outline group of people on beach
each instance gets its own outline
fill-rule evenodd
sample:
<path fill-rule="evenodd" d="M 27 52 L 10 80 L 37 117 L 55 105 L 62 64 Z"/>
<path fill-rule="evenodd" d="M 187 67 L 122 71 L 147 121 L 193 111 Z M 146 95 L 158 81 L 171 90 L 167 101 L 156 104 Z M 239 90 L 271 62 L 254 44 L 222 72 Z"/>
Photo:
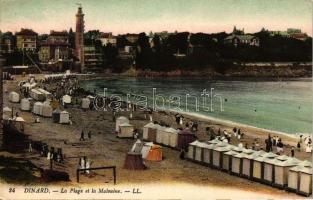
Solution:
<path fill-rule="evenodd" d="M 305 148 L 305 152 L 310 153 L 312 153 L 312 144 L 313 146 L 311 136 L 305 137 L 302 136 L 304 135 L 300 135 L 299 138 L 299 140 L 297 144 L 297 148 L 300 150 L 301 147 L 304 142 Z"/>

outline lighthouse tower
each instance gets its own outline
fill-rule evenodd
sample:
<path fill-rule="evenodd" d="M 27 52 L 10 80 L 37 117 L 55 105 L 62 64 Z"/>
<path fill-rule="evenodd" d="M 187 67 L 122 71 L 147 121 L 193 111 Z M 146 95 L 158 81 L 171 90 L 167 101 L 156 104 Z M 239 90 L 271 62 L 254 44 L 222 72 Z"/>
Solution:
<path fill-rule="evenodd" d="M 82 11 L 82 7 L 83 6 L 79 5 L 77 14 L 76 15 L 76 24 L 75 41 L 75 53 L 77 58 L 79 59 L 81 68 L 80 69 L 83 73 L 85 64 L 84 61 L 84 36 L 83 38 L 84 30 L 84 15 Z"/>

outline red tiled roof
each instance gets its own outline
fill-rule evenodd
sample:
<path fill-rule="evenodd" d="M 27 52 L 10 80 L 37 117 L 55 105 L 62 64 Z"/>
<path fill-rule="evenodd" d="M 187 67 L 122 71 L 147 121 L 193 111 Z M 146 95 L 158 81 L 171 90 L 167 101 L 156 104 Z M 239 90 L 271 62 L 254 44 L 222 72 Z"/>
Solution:
<path fill-rule="evenodd" d="M 24 35 L 33 36 L 37 36 L 38 34 L 31 29 L 21 29 L 21 31 L 16 33 L 16 35 Z"/>

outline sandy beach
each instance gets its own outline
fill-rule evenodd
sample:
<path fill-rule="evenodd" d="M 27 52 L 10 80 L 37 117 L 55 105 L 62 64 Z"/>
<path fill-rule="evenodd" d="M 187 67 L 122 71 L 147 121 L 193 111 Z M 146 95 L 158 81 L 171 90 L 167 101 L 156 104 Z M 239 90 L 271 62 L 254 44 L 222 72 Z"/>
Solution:
<path fill-rule="evenodd" d="M 245 179 L 230 175 L 226 173 L 193 163 L 179 158 L 179 151 L 169 148 L 163 146 L 163 152 L 164 160 L 160 162 L 156 162 L 146 161 L 147 170 L 139 171 L 131 171 L 123 169 L 123 166 L 126 154 L 131 148 L 135 139 L 118 139 L 114 133 L 115 123 L 112 119 L 112 112 L 102 112 L 91 110 L 84 111 L 79 108 L 72 107 L 65 109 L 71 114 L 72 125 L 65 125 L 53 123 L 51 118 L 40 118 L 41 123 L 34 123 L 36 116 L 29 112 L 23 112 L 19 110 L 19 104 L 10 103 L 8 99 L 8 94 L 4 94 L 4 106 L 13 107 L 15 112 L 18 111 L 25 120 L 25 132 L 31 140 L 44 142 L 51 146 L 63 149 L 63 153 L 68 157 L 62 165 L 54 165 L 54 169 L 68 172 L 71 180 L 71 184 L 76 184 L 76 170 L 78 166 L 78 156 L 86 156 L 93 161 L 92 167 L 115 165 L 117 168 L 117 184 L 127 184 L 132 183 L 136 184 L 149 183 L 156 184 L 165 183 L 182 183 L 198 185 L 205 187 L 212 187 L 227 188 L 250 192 L 257 192 L 266 195 L 274 194 L 280 196 L 297 197 L 296 194 L 288 192 Z M 297 142 L 297 138 L 248 126 L 236 124 L 236 127 L 246 134 L 241 141 L 232 138 L 231 143 L 235 145 L 241 142 L 248 145 L 250 148 L 256 137 L 260 139 L 260 146 L 265 149 L 265 145 L 264 141 L 270 132 L 271 136 L 279 136 L 285 145 L 284 154 L 289 156 L 291 146 L 296 146 Z M 214 119 L 203 118 L 198 116 L 194 116 L 184 113 L 184 118 L 185 122 L 192 121 L 197 121 L 199 124 L 197 136 L 200 140 L 208 140 L 207 135 L 204 129 L 209 126 L 213 127 L 216 132 L 219 129 L 232 133 L 233 124 Z M 49 168 L 49 163 L 47 159 L 39 156 L 38 152 L 30 153 L 26 152 L 13 155 L 2 151 L 1 155 L 12 156 L 18 158 L 24 158 L 30 161 L 39 167 L 45 168 Z M 102 171 L 92 172 L 92 176 L 81 176 L 81 182 L 89 184 L 102 183 L 112 183 L 112 177 L 110 172 Z M 161 111 L 152 113 L 154 121 L 163 121 L 175 128 L 181 127 L 176 124 L 174 116 L 177 112 L 169 111 Z M 149 122 L 144 116 L 144 112 L 139 110 L 134 113 L 130 123 L 136 127 L 139 131 L 142 131 L 142 127 Z M 14 81 L 6 81 L 4 87 L 9 91 L 19 92 L 18 84 L 20 80 L 27 79 L 18 75 Z M 296 158 L 303 160 L 311 160 L 311 154 L 306 152 L 302 149 L 295 152 Z M 91 138 L 84 141 L 79 141 L 80 135 L 82 129 L 92 132 Z M 129 117 L 130 112 L 119 112 L 117 116 L 124 116 Z M 43 75 L 36 75 L 37 80 Z M 53 84 L 47 87 L 53 87 Z"/>

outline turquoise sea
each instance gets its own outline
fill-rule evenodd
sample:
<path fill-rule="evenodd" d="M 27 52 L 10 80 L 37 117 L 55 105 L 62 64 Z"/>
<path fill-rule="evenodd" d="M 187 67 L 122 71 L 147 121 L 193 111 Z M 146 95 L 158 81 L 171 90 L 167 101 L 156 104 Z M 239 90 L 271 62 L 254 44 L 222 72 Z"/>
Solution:
<path fill-rule="evenodd" d="M 312 133 L 312 79 L 303 79 L 288 81 L 228 81 L 221 80 L 213 81 L 203 78 L 194 78 L 190 79 L 182 78 L 121 78 L 113 77 L 81 82 L 82 87 L 92 91 L 96 89 L 98 93 L 103 93 L 104 88 L 106 88 L 106 96 L 110 97 L 113 94 L 117 95 L 125 101 L 128 93 L 131 96 L 128 98 L 134 102 L 141 101 L 140 105 L 143 105 L 147 96 L 147 103 L 149 107 L 169 108 L 174 109 L 180 108 L 183 111 L 207 116 L 266 129 L 293 134 L 298 133 Z M 210 96 L 212 90 L 214 97 L 212 100 L 212 111 Z M 207 91 L 206 99 L 204 99 L 203 90 Z M 164 97 L 164 107 L 162 97 L 156 98 L 157 95 Z M 196 108 L 197 103 L 198 111 Z"/>

